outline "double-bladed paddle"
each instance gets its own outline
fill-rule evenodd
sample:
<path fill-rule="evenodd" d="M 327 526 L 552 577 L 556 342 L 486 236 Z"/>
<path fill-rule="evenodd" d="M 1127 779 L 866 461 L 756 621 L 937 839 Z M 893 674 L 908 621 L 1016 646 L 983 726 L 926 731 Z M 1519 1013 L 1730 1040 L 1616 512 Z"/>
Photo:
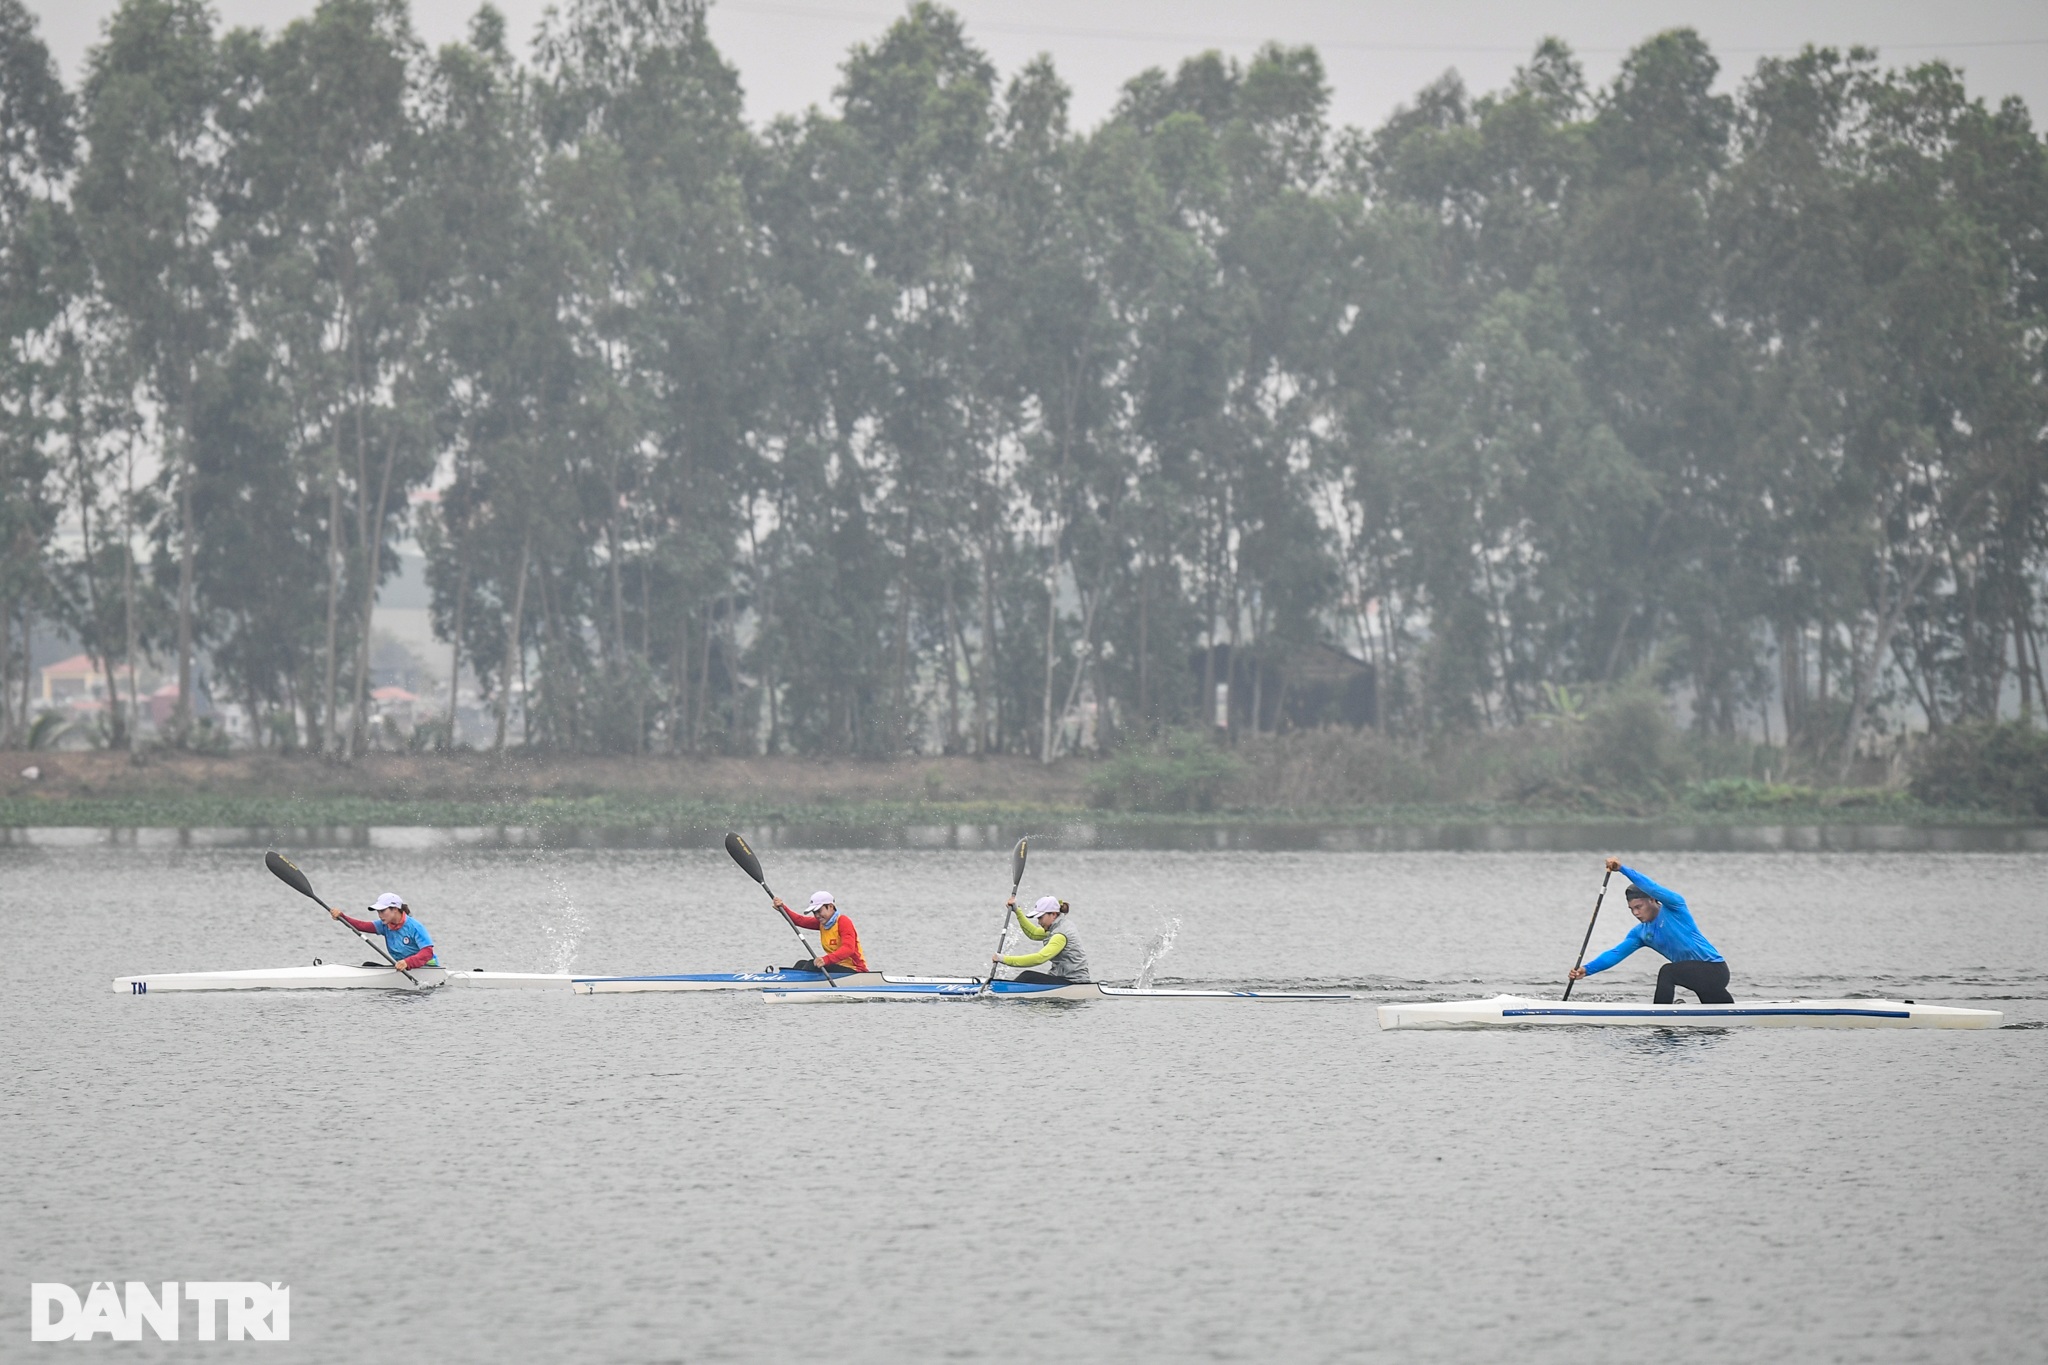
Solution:
<path fill-rule="evenodd" d="M 314 890 L 307 876 L 291 861 L 275 851 L 266 853 L 265 863 L 269 870 L 293 889 L 320 905 L 332 915 L 333 909 Z M 353 925 L 347 925 L 350 931 L 416 986 L 420 984 L 410 971 L 398 965 L 380 940 L 355 929 Z"/>
<path fill-rule="evenodd" d="M 1581 966 L 1595 925 L 1613 869 L 1609 867 L 1604 875 L 1588 927 L 1582 940 L 1582 944 L 1573 968 L 1574 973 Z M 1569 975 L 1562 999 L 1568 1001 L 1576 980 Z"/>
<path fill-rule="evenodd" d="M 735 832 L 729 832 L 725 837 L 724 846 L 730 857 L 767 893 L 772 905 L 776 899 L 767 884 L 758 858 L 742 836 Z M 794 924 L 785 918 L 786 923 L 826 980 L 829 987 L 836 989 L 836 983 L 829 969 L 817 963 L 820 951 L 814 950 Z"/>
<path fill-rule="evenodd" d="M 1013 851 L 1013 885 L 1009 902 L 1014 902 L 1024 870 L 1028 851 L 1028 836 L 1018 841 Z M 999 956 L 1007 935 L 1011 912 L 1010 905 L 1006 904 L 996 949 Z M 995 978 L 996 963 L 992 961 L 987 977 L 983 982 L 979 994 L 985 994 L 992 990 L 992 984 Z"/>

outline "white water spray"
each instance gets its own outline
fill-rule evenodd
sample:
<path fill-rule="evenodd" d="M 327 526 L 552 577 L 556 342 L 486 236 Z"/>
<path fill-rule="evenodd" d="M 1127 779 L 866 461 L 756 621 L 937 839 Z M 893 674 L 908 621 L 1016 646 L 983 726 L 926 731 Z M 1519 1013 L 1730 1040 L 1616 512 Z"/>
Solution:
<path fill-rule="evenodd" d="M 584 918 L 565 879 L 560 875 L 548 850 L 542 849 L 533 854 L 529 861 L 536 865 L 553 888 L 555 905 L 551 911 L 544 911 L 539 922 L 553 950 L 552 970 L 559 973 L 570 972 L 585 923 Z"/>
<path fill-rule="evenodd" d="M 1151 987 L 1156 969 L 1161 961 L 1171 952 L 1181 927 L 1181 920 L 1177 917 L 1170 917 L 1165 921 L 1148 948 L 1145 960 L 1137 977 L 1136 986 L 1141 989 L 1147 989 Z"/>

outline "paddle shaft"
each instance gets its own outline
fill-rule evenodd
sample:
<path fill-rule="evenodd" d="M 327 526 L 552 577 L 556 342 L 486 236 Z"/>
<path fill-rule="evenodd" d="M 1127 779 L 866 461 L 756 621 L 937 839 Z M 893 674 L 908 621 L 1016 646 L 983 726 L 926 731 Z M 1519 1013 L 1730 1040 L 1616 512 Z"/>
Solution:
<path fill-rule="evenodd" d="M 280 855 L 273 855 L 284 867 L 299 875 L 295 879 L 265 859 L 274 874 L 333 915 L 335 908 L 325 902 L 312 887 L 310 882 L 298 868 Z M 399 965 L 381 942 L 348 925 L 351 933 L 402 974 L 416 987 L 420 984 L 409 970 Z"/>
<path fill-rule="evenodd" d="M 1604 874 L 1596 902 L 1573 969 L 1575 973 L 1583 963 L 1604 897 L 1605 892 L 1612 875 L 1612 869 L 1608 869 Z M 1576 979 L 1568 976 L 1562 999 L 1568 1002 Z"/>
<path fill-rule="evenodd" d="M 817 962 L 822 950 L 814 950 L 794 923 L 783 912 L 766 880 L 757 856 L 738 833 L 728 833 L 724 843 L 727 852 L 749 877 L 759 884 L 779 915 L 783 917 L 809 958 L 825 978 L 829 988 L 837 990 L 837 984 L 828 968 Z"/>
<path fill-rule="evenodd" d="M 996 945 L 996 954 L 1000 954 L 1006 940 L 1009 929 L 1012 911 L 1010 905 L 1006 903 L 1001 927 Z M 982 992 L 986 993 L 992 989 L 997 963 L 992 961 L 988 974 L 982 985 Z M 1018 888 L 1021 884 L 1021 876 L 1014 884 L 1009 900 L 1014 901 Z"/>
<path fill-rule="evenodd" d="M 833 978 L 829 969 L 816 962 L 822 950 L 812 948 L 796 925 L 784 916 L 778 905 L 777 910 L 778 917 L 782 917 L 809 957 L 826 979 L 829 987 L 836 989 L 837 985 Z M 776 899 L 764 880 L 761 884 L 764 890 L 768 895 L 772 905 L 776 905 Z"/>
<path fill-rule="evenodd" d="M 1019 840 L 1013 854 L 1013 887 L 1005 907 L 995 952 L 1000 955 L 1008 934 L 1012 909 L 1021 881 L 1028 853 L 1028 837 Z M 990 968 L 978 994 L 985 994 L 992 990 L 997 963 L 992 960 Z"/>

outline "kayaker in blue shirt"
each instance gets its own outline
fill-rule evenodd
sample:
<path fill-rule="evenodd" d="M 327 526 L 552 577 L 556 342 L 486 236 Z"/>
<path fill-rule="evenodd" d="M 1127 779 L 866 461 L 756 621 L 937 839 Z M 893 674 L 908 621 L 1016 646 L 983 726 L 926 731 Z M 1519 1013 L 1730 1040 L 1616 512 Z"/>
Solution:
<path fill-rule="evenodd" d="M 363 934 L 375 932 L 381 935 L 395 967 L 401 970 L 439 965 L 432 940 L 424 926 L 411 916 L 408 906 L 399 895 L 387 892 L 380 895 L 370 909 L 379 916 L 377 920 L 365 921 L 346 915 L 336 908 L 330 908 L 330 914 Z"/>
<path fill-rule="evenodd" d="M 1618 944 L 1569 974 L 1574 981 L 1613 967 L 1638 950 L 1647 947 L 1668 959 L 1658 975 L 1653 1003 L 1671 1004 L 1679 987 L 1693 991 L 1702 1004 L 1733 1004 L 1728 988 L 1729 968 L 1719 952 L 1700 932 L 1683 896 L 1663 887 L 1612 857 L 1605 862 L 1609 872 L 1620 871 L 1630 883 L 1625 892 L 1628 908 L 1639 923 Z"/>

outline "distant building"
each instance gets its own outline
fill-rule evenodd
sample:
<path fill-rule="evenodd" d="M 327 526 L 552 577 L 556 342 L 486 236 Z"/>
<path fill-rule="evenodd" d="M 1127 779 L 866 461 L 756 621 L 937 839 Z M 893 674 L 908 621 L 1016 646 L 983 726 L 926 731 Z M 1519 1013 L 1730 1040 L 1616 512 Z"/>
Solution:
<path fill-rule="evenodd" d="M 41 700 L 44 707 L 77 706 L 87 701 L 105 702 L 106 675 L 88 654 L 81 653 L 44 667 L 41 671 Z M 118 666 L 112 670 L 122 697 L 129 695 L 132 679 L 129 670 Z"/>
<path fill-rule="evenodd" d="M 142 700 L 142 708 L 152 724 L 160 730 L 168 725 L 177 709 L 180 691 L 177 683 L 173 680 L 145 695 Z M 192 713 L 195 718 L 209 715 L 212 709 L 204 690 L 196 690 Z"/>
<path fill-rule="evenodd" d="M 399 740 L 409 737 L 417 726 L 420 698 L 414 693 L 399 686 L 387 686 L 374 689 L 371 693 L 375 726 L 373 733 L 379 733 L 393 740 Z"/>

